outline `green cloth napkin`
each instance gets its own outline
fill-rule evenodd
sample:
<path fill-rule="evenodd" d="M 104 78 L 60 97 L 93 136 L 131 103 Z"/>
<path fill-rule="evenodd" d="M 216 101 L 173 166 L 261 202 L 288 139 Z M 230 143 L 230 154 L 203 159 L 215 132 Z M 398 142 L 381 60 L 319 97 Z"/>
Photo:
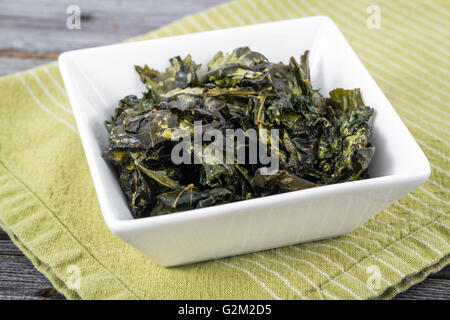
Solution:
<path fill-rule="evenodd" d="M 431 163 L 432 173 L 429 181 L 351 233 L 337 238 L 175 268 L 161 267 L 111 234 L 103 221 L 72 113 L 56 63 L 9 76 L 0 79 L 0 225 L 46 277 L 69 299 L 196 299 L 215 298 L 258 299 L 353 299 L 390 298 L 448 264 L 450 259 L 449 176 L 450 106 L 449 55 L 450 5 L 449 1 L 378 1 L 374 8 L 371 1 L 306 1 L 244 0 L 230 2 L 201 13 L 190 16 L 133 40 L 140 40 L 269 21 L 315 15 L 328 15 L 336 22 L 423 149 Z M 379 9 L 381 21 L 376 18 Z"/>

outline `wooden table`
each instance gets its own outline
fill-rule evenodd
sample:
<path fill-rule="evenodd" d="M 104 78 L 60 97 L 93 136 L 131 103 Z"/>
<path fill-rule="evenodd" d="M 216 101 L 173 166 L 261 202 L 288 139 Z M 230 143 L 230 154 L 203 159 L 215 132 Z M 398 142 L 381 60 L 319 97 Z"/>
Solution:
<path fill-rule="evenodd" d="M 103 0 L 92 1 L 84 0 L 28 0 L 1 0 L 0 5 L 0 76 L 26 69 L 55 60 L 60 53 L 67 50 L 113 43 L 141 34 L 169 23 L 185 15 L 203 10 L 223 2 L 223 0 L 189 0 L 167 1 L 153 0 L 117 1 Z M 4 232 L 0 229 L 0 299 L 64 299 L 64 297 L 55 291 L 49 282 L 15 246 Z M 396 299 L 450 299 L 450 265 L 443 270 L 430 276 L 424 281 L 396 297 Z M 81 8 L 81 30 L 70 30 L 66 29 L 67 7 L 74 4 Z"/>

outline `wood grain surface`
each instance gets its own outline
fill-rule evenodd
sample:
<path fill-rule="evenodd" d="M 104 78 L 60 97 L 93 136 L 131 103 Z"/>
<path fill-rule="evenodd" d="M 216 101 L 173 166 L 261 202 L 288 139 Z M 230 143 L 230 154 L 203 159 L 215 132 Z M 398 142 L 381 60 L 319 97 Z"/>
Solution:
<path fill-rule="evenodd" d="M 54 61 L 61 52 L 68 50 L 110 44 L 144 33 L 162 26 L 186 15 L 194 13 L 224 2 L 223 0 L 173 0 L 169 1 L 147 0 L 120 1 L 100 0 L 94 1 L 82 0 L 0 0 L 0 76 L 2 76 Z M 64 299 L 64 297 L 53 289 L 51 283 L 43 276 L 11 241 L 5 232 L 0 229 L 0 299 Z M 398 295 L 395 299 L 450 299 L 450 265 L 441 271 L 430 276 L 423 282 Z M 81 30 L 67 30 L 66 25 L 67 14 L 65 9 L 70 5 L 78 5 L 81 10 Z"/>

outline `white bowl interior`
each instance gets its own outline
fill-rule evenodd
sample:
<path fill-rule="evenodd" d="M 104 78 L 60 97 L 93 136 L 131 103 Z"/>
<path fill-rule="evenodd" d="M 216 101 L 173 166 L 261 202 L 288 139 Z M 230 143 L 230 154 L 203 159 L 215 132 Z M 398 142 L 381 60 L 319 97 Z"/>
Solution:
<path fill-rule="evenodd" d="M 140 95 L 145 89 L 134 69 L 134 65 L 147 65 L 162 70 L 168 65 L 168 58 L 178 55 L 183 56 L 190 54 L 196 62 L 204 64 L 219 50 L 229 52 L 238 46 L 247 46 L 262 53 L 271 61 L 287 63 L 290 56 L 294 56 L 298 59 L 305 50 L 311 50 L 311 74 L 313 86 L 325 94 L 336 87 L 351 88 L 360 87 L 366 104 L 375 108 L 373 142 L 376 147 L 376 153 L 370 168 L 370 173 L 374 178 L 392 175 L 413 175 L 426 170 L 427 160 L 392 107 L 368 73 L 333 22 L 325 17 L 312 17 L 216 31 L 147 41 L 81 50 L 65 53 L 60 58 L 60 65 L 72 105 L 103 213 L 111 218 L 119 220 L 128 220 L 132 218 L 113 168 L 100 156 L 108 144 L 108 135 L 103 122 L 111 117 L 120 99 L 129 94 Z"/>

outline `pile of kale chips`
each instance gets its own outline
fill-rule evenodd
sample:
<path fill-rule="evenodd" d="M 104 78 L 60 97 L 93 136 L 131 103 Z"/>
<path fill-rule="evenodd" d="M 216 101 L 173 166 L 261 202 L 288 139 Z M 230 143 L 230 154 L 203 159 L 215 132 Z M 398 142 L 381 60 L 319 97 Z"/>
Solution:
<path fill-rule="evenodd" d="M 175 57 L 170 60 L 170 65 L 164 73 L 147 67 L 135 67 L 147 90 L 140 99 L 132 94 L 122 99 L 111 120 L 105 122 L 110 135 L 109 146 L 103 155 L 116 168 L 122 188 L 135 218 L 159 215 L 215 205 L 323 185 L 368 178 L 367 170 L 375 150 L 370 141 L 372 130 L 369 121 L 375 111 L 364 104 L 359 90 L 334 89 L 326 99 L 316 90 L 312 88 L 308 63 L 309 51 L 302 55 L 299 63 L 292 56 L 288 65 L 269 62 L 265 56 L 246 47 L 236 48 L 231 54 L 217 53 L 207 65 L 206 74 L 200 77 L 198 73 L 200 66 L 193 61 L 189 55 L 185 58 Z M 262 164 L 217 163 L 187 164 L 174 164 L 171 158 L 172 149 L 180 141 L 172 136 L 176 129 L 182 128 L 194 136 L 194 121 L 202 121 L 201 129 L 214 128 L 224 132 L 228 129 L 279 129 L 279 135 L 279 171 L 273 175 L 261 175 Z M 210 142 L 202 142 L 201 148 L 205 148 Z M 267 152 L 275 152 L 269 144 Z"/>

